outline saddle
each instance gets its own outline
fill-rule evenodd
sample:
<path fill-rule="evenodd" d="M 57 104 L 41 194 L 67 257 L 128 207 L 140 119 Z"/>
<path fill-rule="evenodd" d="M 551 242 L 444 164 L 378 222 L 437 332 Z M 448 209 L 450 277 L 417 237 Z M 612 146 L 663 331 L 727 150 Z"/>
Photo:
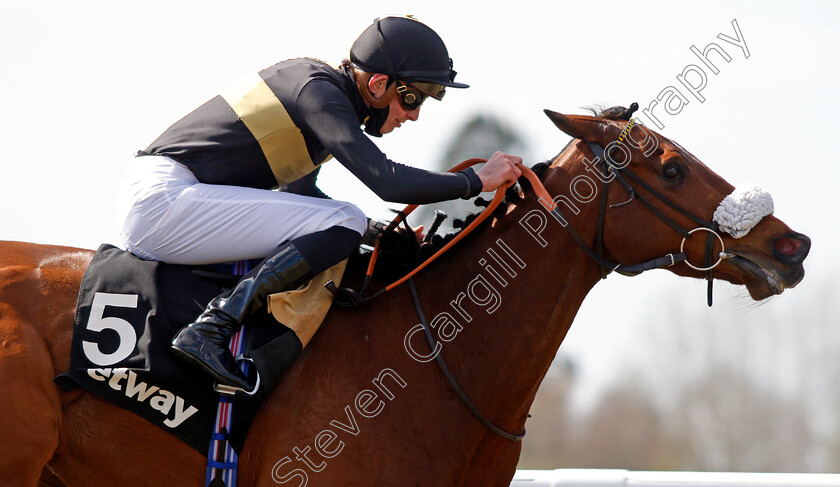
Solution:
<path fill-rule="evenodd" d="M 104 243 L 97 251 L 82 280 L 76 311 L 69 371 L 53 379 L 63 391 L 81 388 L 133 412 L 174 435 L 201 453 L 207 452 L 219 400 L 211 378 L 186 366 L 170 353 L 170 342 L 175 333 L 195 319 L 211 299 L 236 283 L 247 270 L 240 263 L 238 272 L 231 266 L 196 267 L 141 260 L 129 252 Z M 257 312 L 247 318 L 242 356 L 254 364 L 249 373 L 253 384 L 259 373 L 260 387 L 251 396 L 240 391 L 231 397 L 234 412 L 229 443 L 240 452 L 254 414 L 316 332 L 332 303 L 332 296 L 322 285 L 329 280 L 340 282 L 346 261 L 320 274 L 304 288 L 268 296 L 266 312 Z"/>
<path fill-rule="evenodd" d="M 196 267 L 141 260 L 129 252 L 104 243 L 97 251 L 82 279 L 76 311 L 69 371 L 53 379 L 63 391 L 81 388 L 135 413 L 174 435 L 201 453 L 207 453 L 220 395 L 214 392 L 212 378 L 185 366 L 170 351 L 171 337 L 197 317 L 212 299 L 237 282 L 246 269 Z M 334 301 L 345 306 L 369 300 L 399 285 L 453 245 L 492 212 L 505 193 L 500 190 L 486 210 L 467 225 L 464 231 L 418 244 L 414 230 L 398 231 L 397 226 L 410 211 L 403 213 L 378 235 L 373 253 L 362 252 L 348 261 L 355 267 L 348 273 L 361 275 L 360 265 L 366 265 L 365 286 L 370 279 L 378 256 L 385 279 L 400 279 L 363 299 L 341 300 L 348 293 L 359 298 L 361 293 L 334 285 L 341 282 L 348 259 L 320 274 L 302 288 L 268 296 L 266 313 L 258 312 L 249 316 L 242 325 L 248 330 L 239 357 L 254 363 L 248 368 L 248 381 L 261 384 L 254 393 L 238 392 L 222 401 L 233 403 L 233 414 L 228 440 L 237 454 L 241 451 L 254 414 L 313 337 Z M 437 218 L 427 237 L 432 237 L 441 220 Z"/>

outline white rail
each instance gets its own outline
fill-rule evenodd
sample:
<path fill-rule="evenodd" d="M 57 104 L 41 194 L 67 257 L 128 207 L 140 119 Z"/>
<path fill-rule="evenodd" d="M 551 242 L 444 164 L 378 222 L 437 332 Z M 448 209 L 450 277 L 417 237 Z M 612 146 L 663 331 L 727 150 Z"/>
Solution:
<path fill-rule="evenodd" d="M 612 470 L 578 469 L 558 469 L 556 470 L 518 470 L 510 486 L 515 487 L 766 487 L 840 487 L 840 474 L 757 473 L 698 472 L 631 471 L 618 469 Z"/>

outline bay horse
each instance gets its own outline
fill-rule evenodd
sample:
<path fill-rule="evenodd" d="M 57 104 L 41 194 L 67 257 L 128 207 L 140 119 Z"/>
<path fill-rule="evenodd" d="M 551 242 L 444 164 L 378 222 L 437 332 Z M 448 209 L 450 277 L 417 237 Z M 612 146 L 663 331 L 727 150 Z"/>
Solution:
<path fill-rule="evenodd" d="M 434 348 L 426 341 L 409 287 L 402 285 L 355 310 L 333 307 L 318 333 L 257 414 L 240 457 L 239 484 L 243 486 L 383 486 L 508 486 L 515 471 L 522 443 L 495 434 L 469 412 L 432 360 L 436 353 L 444 358 L 452 375 L 483 417 L 508 433 L 522 433 L 535 394 L 588 291 L 602 278 L 599 268 L 525 184 L 522 196 L 413 278 L 419 299 L 432 328 Z M 204 480 L 206 458 L 179 440 L 137 416 L 81 390 L 62 393 L 51 380 L 68 369 L 75 302 L 81 278 L 94 253 L 88 250 L 2 241 L 0 251 L 0 477 L 2 486 L 200 486 Z M 683 238 L 645 205 L 629 200 L 626 188 L 602 181 L 593 171 L 589 141 L 604 148 L 621 137 L 637 141 L 655 137 L 655 152 L 640 144 L 629 148 L 630 159 L 623 163 L 648 185 L 689 212 L 708 220 L 733 187 L 682 147 L 638 124 L 629 128 L 628 118 L 560 114 L 546 111 L 552 121 L 573 139 L 542 173 L 541 182 L 551 196 L 578 194 L 574 210 L 565 212 L 568 223 L 590 247 L 601 239 L 603 258 L 630 265 L 677 252 L 684 242 L 686 259 L 699 268 L 706 256 L 704 237 Z M 742 239 L 721 234 L 728 257 L 711 271 L 714 278 L 745 286 L 754 300 L 761 300 L 798 284 L 811 241 L 773 216 L 766 216 Z M 599 203 L 587 200 L 584 176 L 606 195 L 609 205 L 599 229 Z M 687 229 L 696 226 L 688 217 L 662 202 L 653 201 L 658 211 Z M 705 273 L 681 262 L 666 268 L 679 276 L 702 278 Z"/>

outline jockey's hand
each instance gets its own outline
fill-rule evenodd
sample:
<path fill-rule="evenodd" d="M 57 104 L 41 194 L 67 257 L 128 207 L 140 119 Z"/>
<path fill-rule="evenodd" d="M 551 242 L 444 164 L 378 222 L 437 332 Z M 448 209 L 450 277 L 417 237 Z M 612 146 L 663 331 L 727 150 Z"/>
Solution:
<path fill-rule="evenodd" d="M 483 184 L 482 192 L 494 191 L 500 187 L 505 188 L 512 186 L 522 174 L 520 167 L 523 161 L 521 157 L 496 151 L 477 173 Z"/>

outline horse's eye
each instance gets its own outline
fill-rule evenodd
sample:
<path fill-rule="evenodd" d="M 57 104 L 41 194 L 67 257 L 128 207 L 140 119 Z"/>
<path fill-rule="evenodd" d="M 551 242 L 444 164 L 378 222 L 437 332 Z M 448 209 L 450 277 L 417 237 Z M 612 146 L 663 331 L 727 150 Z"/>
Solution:
<path fill-rule="evenodd" d="M 677 164 L 668 164 L 663 170 L 663 174 L 664 178 L 670 181 L 674 181 L 678 180 L 682 178 L 682 172 L 680 168 Z"/>

